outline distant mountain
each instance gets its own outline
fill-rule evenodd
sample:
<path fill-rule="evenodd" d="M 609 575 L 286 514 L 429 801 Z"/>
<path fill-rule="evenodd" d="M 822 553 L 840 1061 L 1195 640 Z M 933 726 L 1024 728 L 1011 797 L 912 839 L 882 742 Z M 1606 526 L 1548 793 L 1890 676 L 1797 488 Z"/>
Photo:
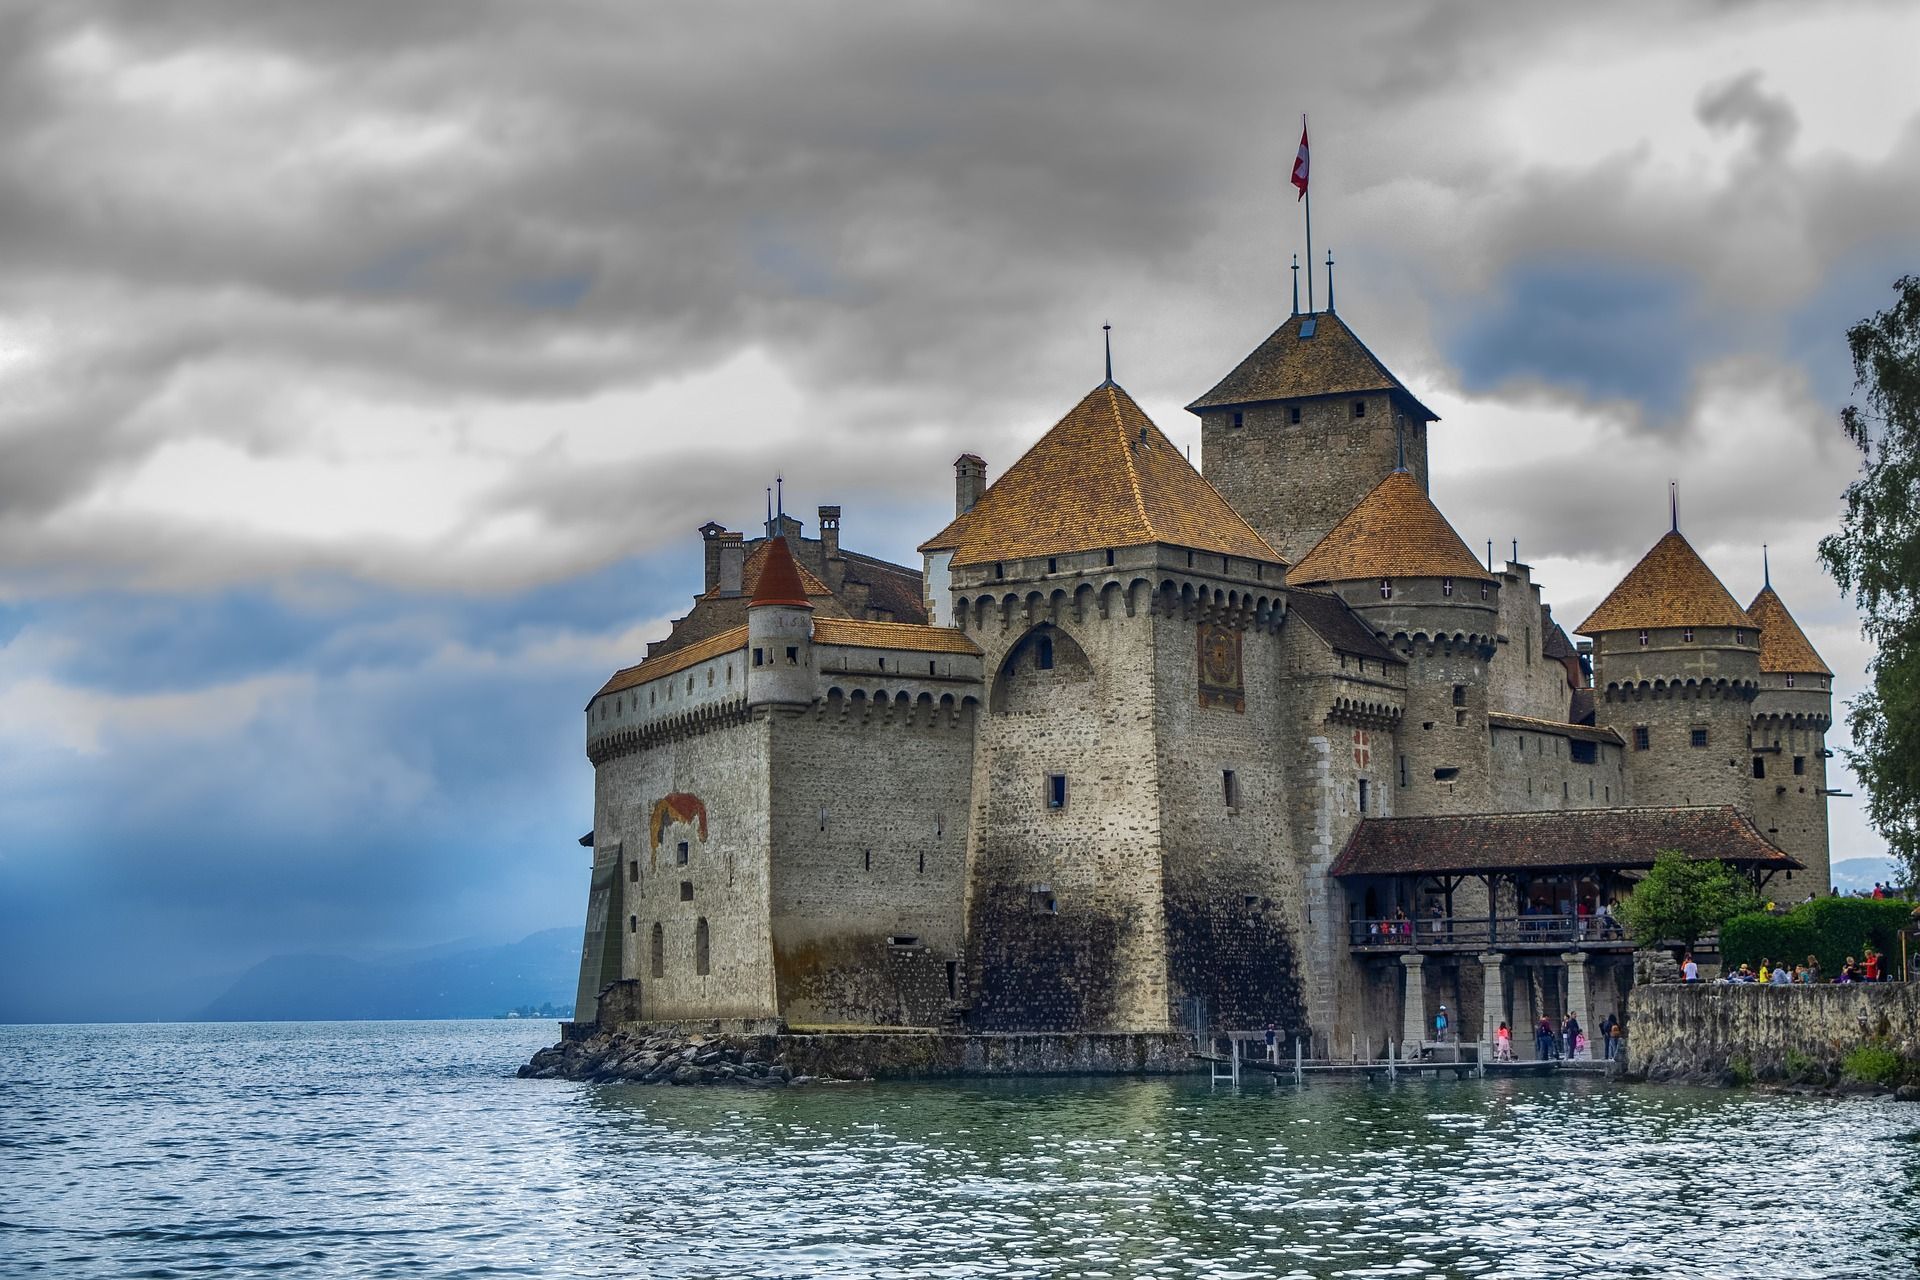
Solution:
<path fill-rule="evenodd" d="M 1832 884 L 1843 892 L 1870 891 L 1876 882 L 1889 883 L 1902 878 L 1894 861 L 1885 857 L 1863 857 L 1843 860 L 1833 864 L 1831 870 Z"/>
<path fill-rule="evenodd" d="M 516 1007 L 571 1003 L 578 976 L 581 935 L 576 927 L 538 932 L 516 943 L 443 951 L 439 948 L 372 959 L 356 959 L 335 955 L 291 955 L 271 958 L 252 967 L 203 1010 L 201 1018 L 217 1021 L 423 1019 L 496 1016 Z"/>

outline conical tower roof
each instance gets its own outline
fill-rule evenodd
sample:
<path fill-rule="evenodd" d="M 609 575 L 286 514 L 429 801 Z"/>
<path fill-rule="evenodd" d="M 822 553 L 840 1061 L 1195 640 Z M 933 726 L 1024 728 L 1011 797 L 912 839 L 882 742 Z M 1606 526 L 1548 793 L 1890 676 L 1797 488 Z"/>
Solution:
<path fill-rule="evenodd" d="M 1288 574 L 1289 586 L 1379 578 L 1446 577 L 1492 581 L 1491 577 L 1409 472 L 1396 469 L 1377 485 L 1323 537 Z"/>
<path fill-rule="evenodd" d="M 769 605 L 812 608 L 801 579 L 800 570 L 784 537 L 775 537 L 769 541 L 767 553 L 751 598 L 750 607 Z"/>
<path fill-rule="evenodd" d="M 1324 312 L 1313 315 L 1293 315 L 1212 389 L 1187 407 L 1194 412 L 1237 405 L 1308 396 L 1390 391 L 1405 399 L 1407 411 L 1421 420 L 1436 421 L 1438 416 L 1418 401 L 1335 313 Z"/>
<path fill-rule="evenodd" d="M 1109 380 L 1096 387 L 979 497 L 976 505 L 919 548 L 923 551 L 951 550 L 955 566 L 1159 543 L 1282 565 L 1284 561 L 1199 473 L 1122 388 Z"/>
<path fill-rule="evenodd" d="M 1669 627 L 1725 627 L 1758 629 L 1758 625 L 1740 606 L 1677 529 L 1664 535 L 1576 630 L 1583 634 Z"/>
<path fill-rule="evenodd" d="M 1768 584 L 1745 610 L 1760 628 L 1759 667 L 1763 673 L 1832 674 L 1773 588 Z"/>

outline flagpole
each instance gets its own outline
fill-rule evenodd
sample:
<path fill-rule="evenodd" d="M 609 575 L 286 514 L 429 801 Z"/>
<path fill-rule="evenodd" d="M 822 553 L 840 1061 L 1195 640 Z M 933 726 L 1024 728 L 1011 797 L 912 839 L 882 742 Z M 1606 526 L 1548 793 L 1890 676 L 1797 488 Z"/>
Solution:
<path fill-rule="evenodd" d="M 1302 192 L 1305 211 L 1306 249 L 1306 260 L 1308 264 L 1308 316 L 1314 315 L 1313 256 L 1312 252 L 1310 175 L 1309 171 L 1307 188 Z M 1307 115 L 1302 114 L 1303 137 L 1307 129 Z"/>

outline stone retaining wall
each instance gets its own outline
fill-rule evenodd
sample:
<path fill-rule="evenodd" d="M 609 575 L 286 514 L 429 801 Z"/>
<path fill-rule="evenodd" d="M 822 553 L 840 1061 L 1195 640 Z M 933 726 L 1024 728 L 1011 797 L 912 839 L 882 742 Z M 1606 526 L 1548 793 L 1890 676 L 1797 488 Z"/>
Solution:
<path fill-rule="evenodd" d="M 777 1047 L 795 1072 L 825 1078 L 904 1079 L 973 1076 L 1168 1074 L 1190 1072 L 1203 1065 L 1193 1058 L 1193 1040 L 1185 1035 L 1140 1033 L 1007 1033 L 1003 1034 L 823 1033 L 778 1036 Z"/>
<path fill-rule="evenodd" d="M 1717 1080 L 1730 1073 L 1749 1073 L 1760 1079 L 1783 1078 L 1808 1064 L 1831 1070 L 1853 1049 L 1870 1041 L 1883 1041 L 1907 1062 L 1920 1061 L 1920 984 L 1890 983 L 1793 987 L 1701 983 L 1636 986 L 1629 996 L 1628 1045 L 1630 1073 L 1653 1080 Z"/>

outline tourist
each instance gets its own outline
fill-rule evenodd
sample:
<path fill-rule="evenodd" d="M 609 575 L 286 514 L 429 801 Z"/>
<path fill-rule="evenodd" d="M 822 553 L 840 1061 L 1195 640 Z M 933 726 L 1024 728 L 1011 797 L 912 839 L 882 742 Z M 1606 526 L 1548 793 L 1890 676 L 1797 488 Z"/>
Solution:
<path fill-rule="evenodd" d="M 1434 1039 L 1436 1043 L 1444 1043 L 1448 1040 L 1449 1018 L 1446 1004 L 1440 1004 L 1434 1019 Z"/>
<path fill-rule="evenodd" d="M 1615 1016 L 1609 1033 L 1608 1052 L 1609 1058 L 1618 1060 L 1622 1056 L 1624 1049 L 1624 1020 Z"/>
<path fill-rule="evenodd" d="M 1265 1035 L 1268 1062 L 1273 1063 L 1278 1063 L 1277 1030 L 1273 1023 L 1269 1023 L 1266 1028 Z M 1329 1057 L 1333 1056 L 1330 1050 Z"/>
<path fill-rule="evenodd" d="M 1690 983 L 1699 982 L 1699 967 L 1691 952 L 1686 952 L 1683 958 L 1681 969 L 1684 982 Z"/>
<path fill-rule="evenodd" d="M 1760 961 L 1757 980 L 1761 985 L 1770 983 L 1771 973 L 1770 960 L 1764 956 Z M 1744 964 L 1741 969 L 1746 970 Z"/>
<path fill-rule="evenodd" d="M 1881 964 L 1879 955 L 1873 948 L 1868 947 L 1865 952 L 1865 959 L 1862 969 L 1862 977 L 1865 982 L 1876 982 L 1881 980 Z"/>
<path fill-rule="evenodd" d="M 1610 1012 L 1603 1021 L 1600 1028 L 1603 1044 L 1603 1054 L 1607 1060 L 1612 1060 L 1615 1055 L 1616 1046 L 1615 1041 L 1615 1031 L 1618 1021 L 1616 1015 Z"/>
<path fill-rule="evenodd" d="M 1855 957 L 1848 955 L 1841 969 L 1834 979 L 1835 983 L 1845 983 L 1849 984 L 1857 981 Z"/>
<path fill-rule="evenodd" d="M 1536 1060 L 1543 1061 L 1552 1057 L 1552 1046 L 1555 1039 L 1550 1019 L 1544 1013 L 1539 1019 L 1535 1027 L 1536 1050 Z"/>
<path fill-rule="evenodd" d="M 1411 939 L 1412 933 L 1412 925 L 1403 908 L 1396 907 L 1392 929 L 1394 933 L 1404 938 Z"/>
<path fill-rule="evenodd" d="M 1507 1023 L 1503 1020 L 1499 1024 L 1496 1034 L 1496 1061 L 1503 1062 L 1513 1062 L 1512 1045 L 1512 1033 Z"/>
<path fill-rule="evenodd" d="M 1578 1055 L 1583 1038 L 1580 1024 L 1572 1012 L 1568 1012 L 1562 1024 L 1565 1058 L 1572 1059 Z"/>
<path fill-rule="evenodd" d="M 1817 956 L 1810 954 L 1807 958 L 1805 967 L 1807 975 L 1806 980 L 1809 984 L 1820 982 L 1820 968 Z"/>
<path fill-rule="evenodd" d="M 1781 964 L 1772 970 L 1771 984 L 1777 986 L 1791 986 L 1794 980 L 1793 974 L 1787 965 Z"/>

